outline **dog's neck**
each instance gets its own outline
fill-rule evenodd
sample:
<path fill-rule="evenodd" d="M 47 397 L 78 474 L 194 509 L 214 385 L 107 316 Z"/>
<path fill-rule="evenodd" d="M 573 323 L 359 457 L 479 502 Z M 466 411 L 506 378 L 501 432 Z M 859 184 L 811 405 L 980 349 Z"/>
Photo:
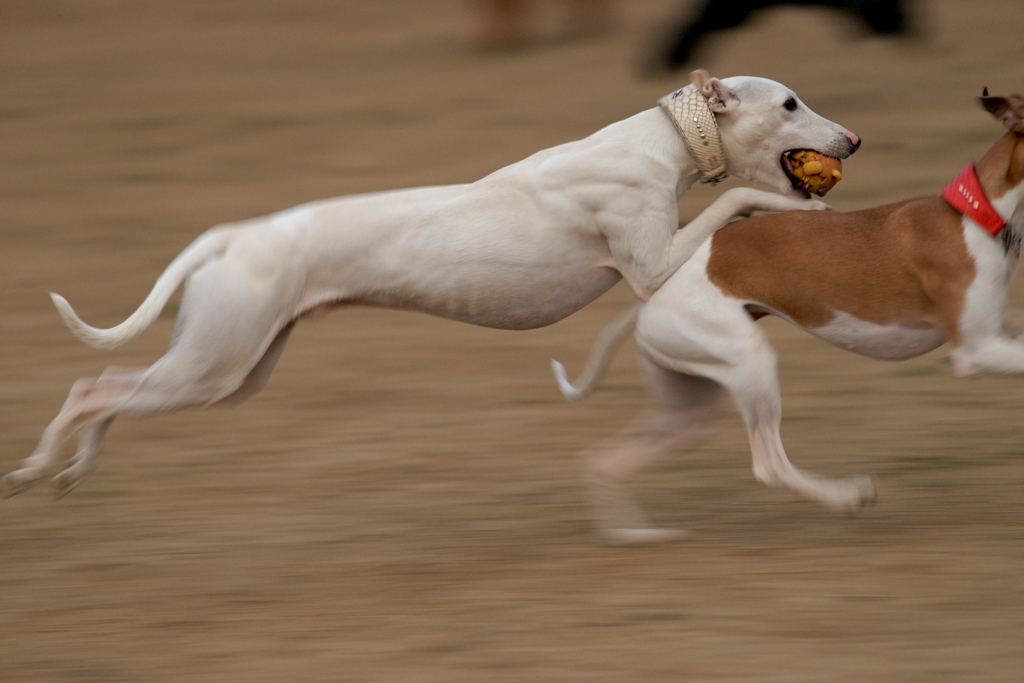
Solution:
<path fill-rule="evenodd" d="M 690 85 L 661 98 L 658 104 L 672 122 L 685 143 L 688 150 L 700 170 L 701 182 L 716 185 L 727 177 L 726 161 L 721 138 L 716 119 L 706 99 L 696 86 Z"/>
<path fill-rule="evenodd" d="M 995 237 L 1007 227 L 1006 220 L 991 203 L 978 177 L 974 163 L 970 163 L 942 189 L 942 197 L 962 215 L 972 220 L 991 235 Z"/>
<path fill-rule="evenodd" d="M 1006 224 L 1000 235 L 991 228 L 986 228 L 990 233 L 1001 238 L 1007 253 L 1019 254 L 1024 218 L 1024 135 L 1009 131 L 987 151 L 975 164 L 977 178 L 984 194 L 988 199 L 992 208 Z M 974 216 L 967 215 L 981 224 Z"/>
<path fill-rule="evenodd" d="M 1008 132 L 989 149 L 976 163 L 977 175 L 986 194 L 999 209 L 1000 202 L 997 201 L 1010 192 L 1020 192 L 1024 179 L 1024 135 L 1012 132 Z M 1002 218 L 1007 219 L 1010 214 L 1004 214 Z M 1011 215 L 1016 206 L 1010 208 Z"/>
<path fill-rule="evenodd" d="M 674 187 L 678 200 L 701 178 L 701 171 L 687 146 L 673 124 L 660 107 L 653 107 L 637 114 L 630 118 L 601 130 L 593 136 L 595 141 L 598 137 L 630 147 L 632 155 L 641 155 L 649 158 L 662 168 L 658 171 L 648 170 L 649 175 L 657 176 Z"/>

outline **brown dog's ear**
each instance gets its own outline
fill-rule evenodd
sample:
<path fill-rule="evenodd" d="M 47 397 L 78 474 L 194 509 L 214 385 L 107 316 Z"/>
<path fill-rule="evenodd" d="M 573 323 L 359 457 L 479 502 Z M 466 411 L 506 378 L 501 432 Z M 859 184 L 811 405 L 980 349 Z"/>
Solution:
<path fill-rule="evenodd" d="M 730 100 L 738 101 L 736 94 L 719 79 L 711 77 L 706 70 L 699 69 L 691 72 L 691 81 L 705 97 L 711 110 L 715 113 L 724 113 L 727 109 Z"/>
<path fill-rule="evenodd" d="M 1018 95 L 1012 95 L 1008 97 L 998 96 L 989 96 L 987 88 L 984 88 L 982 95 L 979 100 L 984 109 L 1000 120 L 1007 129 L 1015 132 L 1024 134 L 1024 98 Z"/>
<path fill-rule="evenodd" d="M 1012 116 L 1008 117 L 1004 113 L 1003 120 L 1003 124 L 1018 134 L 1024 134 L 1024 99 L 1019 95 L 1012 95 L 1007 98 L 1011 108 Z"/>

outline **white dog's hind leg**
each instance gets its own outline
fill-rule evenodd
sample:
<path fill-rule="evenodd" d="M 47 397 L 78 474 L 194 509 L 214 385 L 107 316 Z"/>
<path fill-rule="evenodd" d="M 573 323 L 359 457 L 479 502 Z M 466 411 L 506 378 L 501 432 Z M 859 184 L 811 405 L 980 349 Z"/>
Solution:
<path fill-rule="evenodd" d="M 143 416 L 169 412 L 188 407 L 204 406 L 217 401 L 242 387 L 246 376 L 203 376 L 204 366 L 196 364 L 189 354 L 182 354 L 173 349 L 148 369 L 126 372 L 119 370 L 105 373 L 96 379 L 83 379 L 75 383 L 63 408 L 46 429 L 37 449 L 18 469 L 3 478 L 3 496 L 8 497 L 21 492 L 43 477 L 56 462 L 63 444 L 77 434 L 81 434 L 81 447 L 64 470 L 54 478 L 53 483 L 58 497 L 65 495 L 76 487 L 94 467 L 102 440 L 111 423 L 121 413 Z M 218 354 L 212 348 L 208 360 L 216 364 Z M 263 376 L 260 382 L 246 397 L 262 386 L 265 381 Z M 283 338 L 275 357 L 279 356 Z"/>
<path fill-rule="evenodd" d="M 212 267 L 209 275 L 197 273 L 186 290 L 172 349 L 149 368 L 132 370 L 112 368 L 95 379 L 83 379 L 75 383 L 61 411 L 46 429 L 37 449 L 18 469 L 4 477 L 4 497 L 19 493 L 43 477 L 54 464 L 64 442 L 82 432 L 82 449 L 53 481 L 59 495 L 63 495 L 75 487 L 94 466 L 100 444 L 110 422 L 120 413 L 142 416 L 173 411 L 188 407 L 208 405 L 230 397 L 240 400 L 261 389 L 282 352 L 292 323 L 276 330 L 279 303 L 264 296 L 257 284 L 235 281 L 224 287 Z"/>
<path fill-rule="evenodd" d="M 63 497 L 75 488 L 93 469 L 104 438 L 115 417 L 108 417 L 84 428 L 79 436 L 80 442 L 79 448 L 76 454 L 69 462 L 65 469 L 53 478 L 53 485 L 57 498 Z"/>
<path fill-rule="evenodd" d="M 72 459 L 67 476 L 60 475 L 54 482 L 60 496 L 72 489 L 92 467 L 104 434 L 117 413 L 119 407 L 134 391 L 143 376 L 143 370 L 130 371 L 120 368 L 110 368 L 98 378 L 81 379 L 74 384 L 62 409 L 45 430 L 38 446 L 31 456 L 22 461 L 20 468 L 3 477 L 3 496 L 8 497 L 21 492 L 45 476 L 48 470 L 55 464 L 64 442 L 82 432 L 82 444 L 78 454 Z"/>
<path fill-rule="evenodd" d="M 585 467 L 599 532 L 611 543 L 642 543 L 675 540 L 685 533 L 679 530 L 654 528 L 628 492 L 627 485 L 637 471 L 671 448 L 690 443 L 704 435 L 718 412 L 722 391 L 719 385 L 705 378 L 679 374 L 663 369 L 645 358 L 641 359 L 656 405 L 618 434 L 581 453 L 586 461 Z"/>
<path fill-rule="evenodd" d="M 267 350 L 245 378 L 241 385 L 234 392 L 223 398 L 219 399 L 218 403 L 237 404 L 256 394 L 265 387 L 283 352 L 291 332 L 294 328 L 295 322 L 294 320 L 278 333 Z"/>

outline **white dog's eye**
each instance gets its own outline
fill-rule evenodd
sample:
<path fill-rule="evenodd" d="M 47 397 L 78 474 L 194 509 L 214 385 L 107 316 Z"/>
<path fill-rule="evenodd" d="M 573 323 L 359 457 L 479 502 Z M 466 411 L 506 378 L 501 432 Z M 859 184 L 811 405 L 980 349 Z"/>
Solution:
<path fill-rule="evenodd" d="M 797 102 L 796 102 L 795 98 L 791 97 L 784 102 L 784 107 L 786 110 L 791 112 L 796 110 L 797 106 Z"/>

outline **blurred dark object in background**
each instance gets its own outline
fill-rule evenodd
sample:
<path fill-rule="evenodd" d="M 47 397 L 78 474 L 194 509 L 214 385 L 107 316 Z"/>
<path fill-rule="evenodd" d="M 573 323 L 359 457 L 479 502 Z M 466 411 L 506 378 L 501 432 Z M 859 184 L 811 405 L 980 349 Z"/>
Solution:
<path fill-rule="evenodd" d="M 480 22 L 478 46 L 486 50 L 506 50 L 523 48 L 539 40 L 543 34 L 537 27 L 535 10 L 542 3 L 531 0 L 475 0 Z M 556 4 L 560 5 L 561 15 L 553 37 L 557 39 L 570 39 L 587 38 L 607 34 L 613 25 L 611 5 L 611 0 L 562 0 Z"/>
<path fill-rule="evenodd" d="M 688 8 L 661 41 L 656 42 L 655 52 L 648 57 L 643 67 L 649 74 L 682 68 L 711 33 L 741 26 L 753 13 L 777 6 L 824 7 L 840 10 L 844 15 L 855 18 L 860 25 L 876 35 L 915 35 L 920 29 L 905 1 L 901 0 L 703 0 L 693 12 Z"/>

